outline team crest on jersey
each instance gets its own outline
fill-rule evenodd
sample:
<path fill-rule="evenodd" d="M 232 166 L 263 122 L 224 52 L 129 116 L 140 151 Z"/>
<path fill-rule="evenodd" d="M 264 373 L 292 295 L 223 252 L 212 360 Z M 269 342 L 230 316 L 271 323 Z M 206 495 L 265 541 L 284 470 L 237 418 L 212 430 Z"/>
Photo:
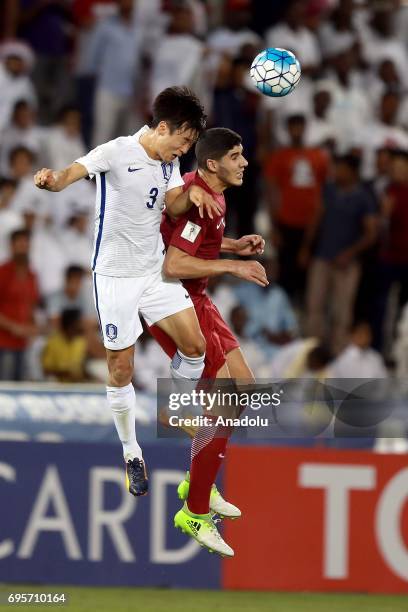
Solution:
<path fill-rule="evenodd" d="M 188 221 L 185 226 L 181 234 L 181 237 L 187 240 L 192 243 L 194 243 L 198 235 L 201 230 L 200 226 L 190 221 Z"/>
<path fill-rule="evenodd" d="M 161 165 L 163 173 L 163 176 L 167 184 L 171 177 L 173 169 L 173 162 L 167 163 L 163 162 Z"/>
<path fill-rule="evenodd" d="M 117 337 L 118 329 L 117 331 L 117 326 L 111 323 L 110 323 L 106 325 L 106 335 L 108 339 L 112 341 L 116 339 Z"/>

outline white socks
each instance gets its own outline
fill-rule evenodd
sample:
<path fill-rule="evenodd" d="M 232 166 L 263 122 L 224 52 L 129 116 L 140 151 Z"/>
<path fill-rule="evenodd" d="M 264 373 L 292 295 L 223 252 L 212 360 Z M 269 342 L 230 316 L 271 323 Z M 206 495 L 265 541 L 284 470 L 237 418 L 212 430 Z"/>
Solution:
<path fill-rule="evenodd" d="M 142 459 L 142 451 L 136 439 L 135 413 L 136 409 L 136 397 L 133 385 L 131 383 L 124 387 L 106 387 L 108 404 L 111 408 L 116 429 L 123 446 L 123 451 L 125 462 L 136 457 Z"/>
<path fill-rule="evenodd" d="M 170 368 L 171 376 L 175 381 L 180 380 L 188 381 L 188 380 L 197 382 L 200 378 L 204 369 L 204 363 L 205 355 L 198 357 L 189 357 L 185 355 L 179 350 L 177 350 L 171 362 Z"/>

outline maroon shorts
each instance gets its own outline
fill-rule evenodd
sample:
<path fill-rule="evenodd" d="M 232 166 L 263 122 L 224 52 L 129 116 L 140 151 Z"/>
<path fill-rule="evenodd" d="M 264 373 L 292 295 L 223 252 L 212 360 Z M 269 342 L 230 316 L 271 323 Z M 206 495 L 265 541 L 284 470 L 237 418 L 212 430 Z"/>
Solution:
<path fill-rule="evenodd" d="M 227 325 L 216 307 L 207 295 L 201 295 L 199 296 L 191 296 L 199 323 L 206 343 L 205 367 L 202 378 L 215 378 L 218 371 L 226 363 L 226 355 L 234 349 L 239 348 L 239 343 Z M 173 340 L 163 331 L 155 325 L 148 328 L 151 334 L 171 359 L 176 352 L 177 347 Z"/>

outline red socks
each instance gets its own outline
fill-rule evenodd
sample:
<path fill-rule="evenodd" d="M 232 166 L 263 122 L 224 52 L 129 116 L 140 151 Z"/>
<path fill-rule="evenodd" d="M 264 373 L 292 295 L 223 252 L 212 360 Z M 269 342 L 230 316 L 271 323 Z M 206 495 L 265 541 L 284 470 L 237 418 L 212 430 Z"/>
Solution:
<path fill-rule="evenodd" d="M 192 440 L 191 457 L 190 480 L 189 494 L 187 501 L 188 509 L 194 514 L 205 514 L 209 513 L 209 502 L 212 484 L 215 480 L 225 454 L 228 438 L 226 430 L 220 436 L 220 428 L 210 426 L 200 429 Z"/>

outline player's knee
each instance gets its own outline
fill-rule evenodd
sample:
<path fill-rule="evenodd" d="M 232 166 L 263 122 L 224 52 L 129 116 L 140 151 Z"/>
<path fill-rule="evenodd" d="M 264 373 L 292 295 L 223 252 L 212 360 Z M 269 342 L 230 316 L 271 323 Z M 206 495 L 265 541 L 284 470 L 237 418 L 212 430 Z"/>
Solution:
<path fill-rule="evenodd" d="M 133 377 L 133 363 L 129 359 L 119 356 L 116 358 L 110 359 L 108 364 L 109 368 L 110 382 L 113 386 L 125 386 L 131 382 Z"/>
<path fill-rule="evenodd" d="M 182 346 L 178 347 L 183 354 L 189 357 L 199 357 L 205 354 L 206 348 L 206 342 L 204 336 L 200 333 L 195 336 L 189 338 L 183 341 Z"/>

